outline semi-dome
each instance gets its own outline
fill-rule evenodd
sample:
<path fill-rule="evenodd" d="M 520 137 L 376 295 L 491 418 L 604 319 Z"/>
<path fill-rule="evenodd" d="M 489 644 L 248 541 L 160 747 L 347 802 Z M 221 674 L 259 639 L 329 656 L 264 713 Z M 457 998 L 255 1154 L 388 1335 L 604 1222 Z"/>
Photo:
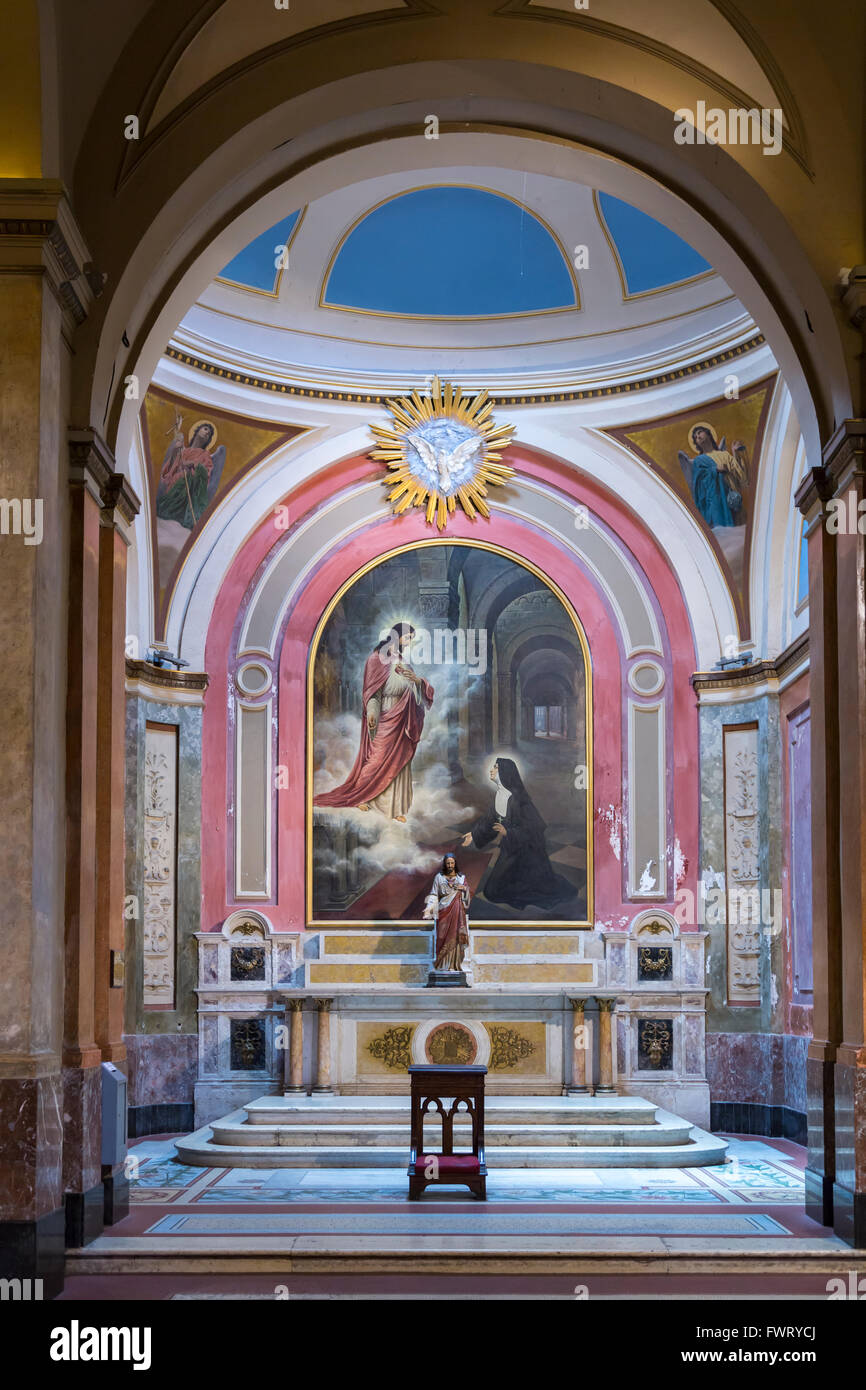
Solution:
<path fill-rule="evenodd" d="M 340 391 L 384 392 L 425 382 L 434 374 L 503 391 L 563 392 L 649 381 L 695 368 L 724 354 L 740 354 L 760 340 L 754 323 L 723 279 L 678 231 L 619 197 L 582 182 L 504 167 L 455 166 L 366 177 L 291 209 L 236 252 L 184 317 L 171 342 L 170 354 L 244 379 Z"/>

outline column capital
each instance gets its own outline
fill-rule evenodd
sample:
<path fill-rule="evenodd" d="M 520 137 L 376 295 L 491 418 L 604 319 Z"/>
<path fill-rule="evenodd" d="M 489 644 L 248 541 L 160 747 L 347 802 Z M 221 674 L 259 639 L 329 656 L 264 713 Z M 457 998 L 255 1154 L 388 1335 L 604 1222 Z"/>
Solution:
<path fill-rule="evenodd" d="M 315 1002 L 317 1010 L 321 1012 L 329 1012 L 334 1001 L 333 998 L 317 998 Z"/>
<path fill-rule="evenodd" d="M 833 495 L 833 489 L 824 467 L 820 466 L 810 469 L 800 483 L 795 494 L 795 504 L 805 518 L 811 520 L 823 514 L 825 504 Z"/>
<path fill-rule="evenodd" d="M 287 1010 L 293 1013 L 300 1013 L 303 1009 L 303 998 L 290 998 L 285 1000 Z"/>
<path fill-rule="evenodd" d="M 862 478 L 866 464 L 866 419 L 849 419 L 842 422 L 825 447 L 823 453 L 824 470 L 832 488 L 832 496 L 836 497 L 847 491 L 853 477 L 859 474 Z"/>
<path fill-rule="evenodd" d="M 85 487 L 100 507 L 104 506 L 103 493 L 115 475 L 115 461 L 113 453 L 97 431 L 88 427 L 84 429 L 70 429 L 68 433 L 69 462 L 68 479 L 70 487 Z"/>
<path fill-rule="evenodd" d="M 569 1003 L 574 1011 L 579 1012 L 583 1012 L 585 1009 L 587 1001 L 586 997 L 569 997 Z"/>
<path fill-rule="evenodd" d="M 113 472 L 101 489 L 102 508 L 100 521 L 101 525 L 118 531 L 129 544 L 131 538 L 131 529 L 135 518 L 141 507 L 140 500 L 124 474 L 119 472 Z"/>
<path fill-rule="evenodd" d="M 87 318 L 95 298 L 102 293 L 104 278 L 91 261 L 90 254 L 72 211 L 67 190 L 60 180 L 0 179 L 0 271 L 7 273 L 37 273 L 45 276 L 62 309 L 67 328 L 70 332 Z"/>
<path fill-rule="evenodd" d="M 116 471 L 114 455 L 100 434 L 92 428 L 70 430 L 68 434 L 69 461 L 68 480 L 71 488 L 85 488 L 100 508 L 100 526 L 114 528 L 129 544 L 132 525 L 141 505 L 140 500 L 124 474 Z"/>
<path fill-rule="evenodd" d="M 599 997 L 598 1000 L 599 1007 L 602 1012 L 611 1012 L 615 1011 L 618 1000 L 616 997 L 610 998 L 603 998 Z"/>

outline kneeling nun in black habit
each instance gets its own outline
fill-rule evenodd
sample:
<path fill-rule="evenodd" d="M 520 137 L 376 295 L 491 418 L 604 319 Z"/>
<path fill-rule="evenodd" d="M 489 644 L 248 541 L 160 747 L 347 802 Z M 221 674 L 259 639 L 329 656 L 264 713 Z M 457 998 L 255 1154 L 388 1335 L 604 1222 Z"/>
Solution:
<path fill-rule="evenodd" d="M 498 836 L 499 855 L 482 886 L 483 897 L 492 902 L 502 903 L 519 910 L 531 906 L 547 908 L 578 895 L 578 888 L 553 870 L 544 843 L 545 824 L 527 791 L 514 761 L 500 756 L 491 769 L 490 776 L 497 786 L 494 802 L 488 813 L 477 820 L 463 838 L 464 847 L 472 843 L 482 849 Z"/>

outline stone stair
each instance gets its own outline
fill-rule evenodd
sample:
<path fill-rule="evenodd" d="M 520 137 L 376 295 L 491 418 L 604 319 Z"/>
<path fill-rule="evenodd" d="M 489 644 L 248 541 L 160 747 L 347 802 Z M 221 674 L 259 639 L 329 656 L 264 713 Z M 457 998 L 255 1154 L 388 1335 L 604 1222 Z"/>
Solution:
<path fill-rule="evenodd" d="M 723 1163 L 728 1144 L 641 1098 L 628 1096 L 578 1097 L 487 1096 L 484 1102 L 487 1168 L 689 1167 Z M 263 1096 L 177 1142 L 178 1159 L 190 1165 L 224 1167 L 293 1167 L 400 1168 L 408 1164 L 409 1140 L 409 1096 Z M 454 1122 L 455 1149 L 469 1148 L 470 1130 L 466 1122 Z M 435 1150 L 439 1141 L 438 1118 L 425 1120 L 426 1148 Z"/>

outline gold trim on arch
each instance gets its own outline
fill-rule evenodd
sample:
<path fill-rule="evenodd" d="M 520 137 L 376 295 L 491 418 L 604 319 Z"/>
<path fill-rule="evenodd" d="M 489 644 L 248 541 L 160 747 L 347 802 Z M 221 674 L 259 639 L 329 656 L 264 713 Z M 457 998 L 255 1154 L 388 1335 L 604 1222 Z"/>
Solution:
<path fill-rule="evenodd" d="M 704 272 L 651 289 L 630 293 L 627 283 L 627 277 L 616 242 L 609 228 L 600 203 L 598 190 L 592 189 L 593 204 L 597 219 L 612 254 L 621 286 L 623 302 L 646 298 L 676 290 L 705 280 L 719 273 L 712 267 Z"/>
<path fill-rule="evenodd" d="M 354 584 L 382 563 L 404 553 L 435 546 L 464 547 L 483 550 L 502 556 L 532 573 L 560 602 L 569 616 L 576 632 L 584 663 L 586 745 L 585 751 L 588 780 L 586 803 L 587 916 L 585 921 L 525 921 L 521 919 L 485 920 L 484 928 L 516 927 L 543 930 L 586 930 L 594 927 L 594 828 L 593 699 L 591 654 L 584 630 L 573 605 L 556 583 L 530 561 L 497 544 L 473 539 L 430 538 L 397 546 L 363 565 L 344 581 L 332 597 L 319 620 L 310 645 L 306 674 L 306 708 L 305 925 L 306 929 L 387 928 L 403 928 L 415 919 L 374 920 L 348 919 L 323 921 L 313 918 L 313 758 L 314 672 L 320 641 L 333 610 Z"/>
<path fill-rule="evenodd" d="M 512 195 L 481 185 L 462 183 L 433 183 L 407 188 L 380 200 L 360 214 L 342 234 L 331 254 L 324 272 L 317 303 L 319 308 L 330 309 L 373 317 L 390 318 L 418 322 L 438 322 L 461 323 L 497 321 L 578 312 L 582 309 L 579 282 L 574 268 L 558 235 L 544 218 Z M 484 192 L 509 201 L 539 223 L 544 228 L 559 250 L 569 274 L 576 299 L 573 304 L 546 309 L 483 315 L 426 315 L 367 309 L 334 303 L 325 299 L 327 285 L 340 252 L 357 227 L 378 209 L 409 194 L 443 188 L 469 189 Z"/>
<path fill-rule="evenodd" d="M 759 332 L 741 344 L 723 349 L 687 367 L 677 368 L 648 377 L 626 380 L 620 385 L 590 387 L 583 389 L 552 387 L 546 391 L 521 394 L 510 389 L 500 390 L 492 386 L 489 393 L 499 406 L 557 404 L 617 397 L 687 379 L 761 348 L 767 341 Z M 411 388 L 406 385 L 390 388 L 385 392 L 344 389 L 335 383 L 334 389 L 319 385 L 301 386 L 290 380 L 282 381 L 232 370 L 169 346 L 163 356 L 219 379 L 250 387 L 306 399 L 369 405 L 386 405 L 389 400 Z"/>
<path fill-rule="evenodd" d="M 245 292 L 275 299 L 279 299 L 280 286 L 284 268 L 282 264 L 277 271 L 276 282 L 273 291 L 262 290 L 257 287 L 250 286 L 221 275 L 214 277 L 214 281 Z M 293 244 L 306 215 L 308 205 L 305 204 L 302 208 L 288 240 L 285 244 L 287 253 Z M 245 247 L 237 254 L 242 254 Z"/>

